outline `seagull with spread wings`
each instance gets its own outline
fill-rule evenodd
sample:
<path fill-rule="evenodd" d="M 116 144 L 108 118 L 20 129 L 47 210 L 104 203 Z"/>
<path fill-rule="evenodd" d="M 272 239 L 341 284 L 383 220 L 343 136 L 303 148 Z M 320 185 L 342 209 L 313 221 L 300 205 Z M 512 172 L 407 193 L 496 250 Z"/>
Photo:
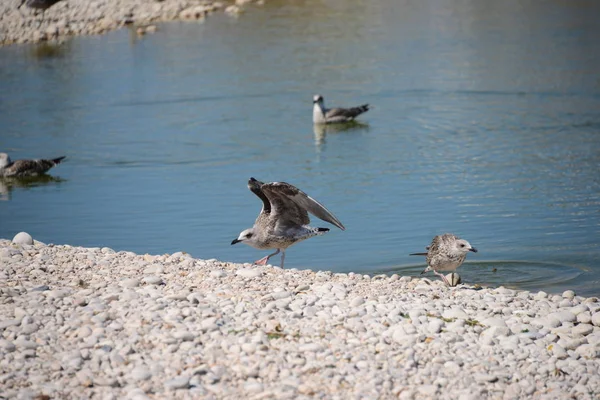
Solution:
<path fill-rule="evenodd" d="M 233 240 L 230 244 L 244 243 L 261 250 L 276 249 L 274 253 L 270 254 L 255 262 L 258 265 L 266 265 L 271 257 L 281 252 L 281 267 L 284 267 L 285 251 L 289 246 L 309 238 L 326 233 L 330 228 L 309 227 L 309 212 L 319 218 L 334 225 L 342 230 L 346 229 L 339 220 L 321 204 L 293 185 L 283 182 L 264 183 L 252 178 L 248 182 L 248 188 L 263 201 L 263 206 L 252 228 L 242 231 L 237 239 Z"/>

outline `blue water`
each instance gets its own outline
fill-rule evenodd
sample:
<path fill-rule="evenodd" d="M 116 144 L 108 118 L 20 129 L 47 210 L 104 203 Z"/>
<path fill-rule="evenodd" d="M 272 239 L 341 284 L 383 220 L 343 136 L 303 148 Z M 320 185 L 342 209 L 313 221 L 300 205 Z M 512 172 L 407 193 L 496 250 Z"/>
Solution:
<path fill-rule="evenodd" d="M 589 1 L 558 2 L 426 1 L 309 1 L 269 3 L 252 9 L 237 19 L 222 15 L 210 16 L 204 23 L 163 23 L 156 34 L 138 38 L 127 29 L 96 37 L 71 38 L 62 44 L 0 47 L 0 150 L 10 153 L 13 159 L 68 156 L 43 182 L 3 182 L 0 188 L 0 237 L 9 238 L 21 230 L 46 243 L 97 246 L 153 254 L 186 251 L 197 257 L 247 263 L 268 254 L 243 245 L 229 246 L 232 239 L 252 224 L 262 204 L 246 187 L 247 178 L 290 182 L 325 204 L 347 227 L 296 245 L 287 250 L 286 268 L 418 275 L 425 261 L 407 254 L 424 250 L 436 233 L 455 232 L 479 249 L 459 271 L 466 282 L 559 292 L 568 288 L 582 295 L 600 295 L 600 34 L 600 3 Z M 311 123 L 313 94 L 321 93 L 329 106 L 373 105 L 355 126 L 315 129 Z M 314 226 L 329 226 L 315 218 Z"/>

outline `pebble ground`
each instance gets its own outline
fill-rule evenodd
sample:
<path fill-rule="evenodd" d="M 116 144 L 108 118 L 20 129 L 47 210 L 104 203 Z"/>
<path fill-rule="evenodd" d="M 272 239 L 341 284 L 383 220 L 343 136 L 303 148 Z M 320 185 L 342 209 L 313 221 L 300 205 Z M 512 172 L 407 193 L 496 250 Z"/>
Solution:
<path fill-rule="evenodd" d="M 154 32 L 157 27 L 152 23 L 177 20 L 201 20 L 215 12 L 225 12 L 232 15 L 239 15 L 249 3 L 263 4 L 264 0 L 244 0 L 228 1 L 204 0 L 64 0 L 57 3 L 42 13 L 24 6 L 18 9 L 21 0 L 1 0 L 0 5 L 0 45 L 48 41 L 59 41 L 69 36 L 100 34 L 127 26 L 133 27 L 139 35 Z"/>
<path fill-rule="evenodd" d="M 373 276 L 255 266 L 192 258 L 189 254 L 143 255 L 103 248 L 87 248 L 64 245 L 20 244 L 0 239 L 0 398 L 21 399 L 50 398 L 149 399 L 172 398 L 241 399 L 376 399 L 516 399 L 596 399 L 600 397 L 600 303 L 597 298 L 583 298 L 568 290 L 562 294 L 534 293 L 500 288 L 481 288 L 465 285 L 447 289 L 439 280 L 417 279 L 406 276 Z M 13 239 L 25 244 L 28 236 Z"/>

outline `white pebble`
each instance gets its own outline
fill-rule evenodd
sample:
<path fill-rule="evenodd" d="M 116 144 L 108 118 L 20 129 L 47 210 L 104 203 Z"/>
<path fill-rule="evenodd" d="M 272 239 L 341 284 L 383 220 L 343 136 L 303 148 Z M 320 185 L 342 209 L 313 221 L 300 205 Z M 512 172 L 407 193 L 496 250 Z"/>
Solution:
<path fill-rule="evenodd" d="M 591 320 L 592 324 L 598 327 L 600 327 L 600 312 L 597 312 L 593 314 Z"/>
<path fill-rule="evenodd" d="M 189 377 L 184 376 L 180 376 L 166 381 L 164 384 L 166 389 L 169 390 L 173 390 L 187 388 L 189 385 Z"/>
<path fill-rule="evenodd" d="M 18 232 L 20 233 L 16 234 L 12 240 L 12 243 L 18 244 L 33 245 L 34 243 L 32 236 L 25 232 Z"/>
<path fill-rule="evenodd" d="M 134 368 L 133 368 L 130 374 L 131 378 L 136 381 L 144 381 L 149 379 L 153 376 L 152 375 L 149 369 L 145 366 L 138 366 Z"/>
<path fill-rule="evenodd" d="M 257 269 L 239 269 L 236 271 L 236 275 L 241 277 L 250 279 L 258 277 L 262 275 L 261 271 Z"/>

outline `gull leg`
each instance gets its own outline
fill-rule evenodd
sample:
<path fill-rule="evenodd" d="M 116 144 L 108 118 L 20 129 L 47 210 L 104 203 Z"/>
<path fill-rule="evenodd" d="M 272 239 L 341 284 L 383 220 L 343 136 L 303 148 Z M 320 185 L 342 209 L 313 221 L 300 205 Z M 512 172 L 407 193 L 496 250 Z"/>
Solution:
<path fill-rule="evenodd" d="M 278 248 L 277 251 L 256 261 L 255 260 L 254 264 L 259 265 L 266 265 L 268 261 L 270 258 L 271 257 L 279 253 L 280 251 Z"/>
<path fill-rule="evenodd" d="M 433 272 L 437 275 L 441 277 L 446 284 L 450 287 L 452 286 L 445 276 L 445 275 L 434 270 Z"/>
<path fill-rule="evenodd" d="M 281 267 L 283 270 L 284 266 L 285 252 L 285 248 L 282 252 L 281 259 Z"/>

